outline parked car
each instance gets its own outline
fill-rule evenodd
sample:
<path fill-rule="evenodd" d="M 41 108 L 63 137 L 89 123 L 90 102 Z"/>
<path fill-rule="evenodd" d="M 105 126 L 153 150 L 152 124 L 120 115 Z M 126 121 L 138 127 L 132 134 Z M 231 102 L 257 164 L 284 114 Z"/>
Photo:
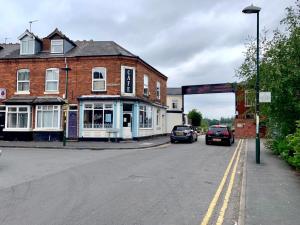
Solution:
<path fill-rule="evenodd" d="M 230 146 L 230 145 L 234 143 L 234 135 L 230 128 L 228 126 L 224 125 L 212 125 L 214 126 L 210 126 L 206 134 L 205 140 L 207 145 L 209 144 L 216 143 L 220 143 L 225 144 Z"/>
<path fill-rule="evenodd" d="M 171 143 L 175 143 L 177 141 L 187 141 L 191 143 L 195 141 L 197 141 L 198 137 L 197 133 L 193 128 L 192 126 L 186 125 L 178 125 L 174 126 L 171 132 L 170 139 Z"/>

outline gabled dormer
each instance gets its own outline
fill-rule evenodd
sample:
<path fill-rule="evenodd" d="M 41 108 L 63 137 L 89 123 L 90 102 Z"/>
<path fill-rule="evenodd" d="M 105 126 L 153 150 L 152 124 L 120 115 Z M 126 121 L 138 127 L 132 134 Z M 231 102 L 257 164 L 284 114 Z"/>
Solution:
<path fill-rule="evenodd" d="M 32 55 L 37 53 L 41 51 L 42 43 L 42 42 L 37 36 L 30 32 L 31 31 L 26 30 L 23 34 L 18 37 L 18 38 L 20 41 L 20 55 Z"/>
<path fill-rule="evenodd" d="M 60 31 L 56 28 L 53 32 L 46 37 L 50 42 L 50 53 L 55 54 L 64 54 L 69 51 L 75 47 L 76 47 L 76 44 L 66 36 Z"/>

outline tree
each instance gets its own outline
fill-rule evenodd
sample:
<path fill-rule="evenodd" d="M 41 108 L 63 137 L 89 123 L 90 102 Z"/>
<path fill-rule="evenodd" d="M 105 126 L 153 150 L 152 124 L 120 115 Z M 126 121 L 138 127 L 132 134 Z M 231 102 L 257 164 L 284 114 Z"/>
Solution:
<path fill-rule="evenodd" d="M 281 22 L 285 29 L 283 32 L 278 30 L 274 31 L 272 40 L 267 40 L 266 33 L 260 39 L 261 47 L 260 51 L 262 56 L 260 60 L 260 91 L 270 91 L 272 95 L 272 102 L 268 104 L 261 104 L 261 114 L 267 116 L 266 120 L 269 130 L 269 134 L 271 138 L 283 138 L 287 135 L 296 131 L 295 121 L 300 119 L 300 100 L 299 96 L 300 72 L 300 10 L 300 1 L 296 0 L 296 9 L 292 7 L 286 8 L 286 16 Z M 245 81 L 246 87 L 247 89 L 254 90 L 254 85 L 256 77 L 255 46 L 255 41 L 253 40 L 247 44 L 247 50 L 245 54 L 245 60 L 237 72 L 237 75 Z"/>
<path fill-rule="evenodd" d="M 280 154 L 285 152 L 287 140 L 286 136 L 296 132 L 296 121 L 300 119 L 300 43 L 300 0 L 296 0 L 296 7 L 290 7 L 286 8 L 286 17 L 280 22 L 284 29 L 274 31 L 272 39 L 268 41 L 266 33 L 260 39 L 261 46 L 260 50 L 261 54 L 260 65 L 260 91 L 270 91 L 272 96 L 271 103 L 261 104 L 261 115 L 266 115 L 266 124 L 268 128 L 268 136 L 270 140 L 268 147 Z M 245 86 L 248 90 L 254 90 L 256 75 L 256 65 L 255 59 L 256 49 L 254 40 L 250 40 L 246 47 L 245 58 L 244 62 L 237 71 L 237 76 L 241 78 L 244 82 Z"/>
<path fill-rule="evenodd" d="M 196 109 L 192 109 L 188 114 L 188 118 L 191 122 L 191 125 L 197 127 L 201 125 L 202 116 L 201 112 L 197 111 Z"/>

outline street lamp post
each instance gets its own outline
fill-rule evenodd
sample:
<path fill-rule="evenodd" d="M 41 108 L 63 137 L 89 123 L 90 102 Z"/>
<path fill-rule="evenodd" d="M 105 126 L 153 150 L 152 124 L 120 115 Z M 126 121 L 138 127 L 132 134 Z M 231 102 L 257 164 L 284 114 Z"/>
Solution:
<path fill-rule="evenodd" d="M 72 69 L 70 68 L 69 68 L 65 58 L 65 67 L 60 69 L 64 70 L 66 72 L 65 87 L 65 102 L 63 116 L 63 146 L 66 146 L 66 122 L 67 114 L 66 116 L 67 111 L 68 99 L 68 72 Z"/>
<path fill-rule="evenodd" d="M 256 83 L 255 87 L 256 93 L 256 102 L 255 106 L 256 112 L 256 163 L 259 164 L 260 164 L 260 145 L 259 126 L 259 13 L 261 9 L 262 8 L 258 7 L 252 5 L 243 9 L 242 12 L 247 14 L 251 14 L 256 13 L 257 15 L 257 41 L 256 60 L 257 69 L 256 78 Z"/>

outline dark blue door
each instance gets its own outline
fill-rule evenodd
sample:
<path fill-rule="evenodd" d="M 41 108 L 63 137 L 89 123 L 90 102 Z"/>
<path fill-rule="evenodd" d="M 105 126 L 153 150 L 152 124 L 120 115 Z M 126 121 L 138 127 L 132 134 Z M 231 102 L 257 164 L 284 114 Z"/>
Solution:
<path fill-rule="evenodd" d="M 3 137 L 3 130 L 5 126 L 5 112 L 0 112 L 0 139 L 4 138 Z"/>
<path fill-rule="evenodd" d="M 77 137 L 77 111 L 69 111 L 68 114 L 68 138 L 71 139 L 77 139 L 78 135 Z"/>

